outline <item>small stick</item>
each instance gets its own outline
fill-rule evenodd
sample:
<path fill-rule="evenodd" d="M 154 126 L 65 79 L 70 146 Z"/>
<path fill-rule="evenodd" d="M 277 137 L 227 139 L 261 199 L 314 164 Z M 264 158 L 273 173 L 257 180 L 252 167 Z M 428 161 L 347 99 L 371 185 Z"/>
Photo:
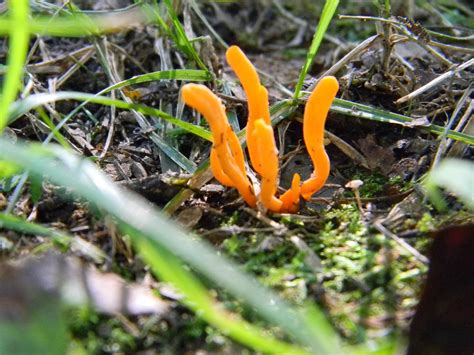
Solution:
<path fill-rule="evenodd" d="M 377 17 L 369 16 L 354 16 L 340 15 L 338 19 L 357 19 L 365 21 L 370 20 L 391 24 L 405 34 L 409 38 L 414 41 L 415 41 L 423 48 L 431 54 L 437 59 L 445 65 L 453 65 L 453 63 L 441 53 L 437 52 L 434 48 L 416 36 L 415 36 L 399 22 L 394 20 Z"/>
<path fill-rule="evenodd" d="M 271 219 L 261 212 L 254 209 L 248 207 L 244 207 L 243 210 L 252 216 L 256 219 L 269 226 L 273 228 L 279 234 L 285 234 L 288 230 L 288 228 L 284 225 L 277 222 Z"/>
<path fill-rule="evenodd" d="M 429 259 L 416 250 L 416 249 L 395 234 L 388 230 L 382 223 L 382 221 L 375 221 L 374 225 L 376 229 L 387 237 L 388 237 L 392 239 L 414 256 L 418 261 L 424 264 L 429 264 Z"/>
<path fill-rule="evenodd" d="M 472 90 L 470 86 L 464 93 L 460 100 L 458 102 L 449 120 L 441 137 L 440 138 L 440 142 L 434 158 L 432 163 L 432 167 L 437 166 L 442 157 L 446 151 L 448 147 L 450 140 L 446 137 L 448 132 L 452 127 L 467 100 L 469 100 L 471 95 Z"/>
<path fill-rule="evenodd" d="M 474 58 L 473 58 L 457 66 L 441 75 L 433 80 L 427 84 L 421 87 L 409 94 L 399 99 L 394 103 L 400 104 L 410 100 L 416 97 L 430 89 L 438 85 L 444 81 L 450 78 L 459 72 L 473 65 L 474 65 Z"/>
<path fill-rule="evenodd" d="M 319 79 L 310 85 L 310 87 L 305 91 L 313 91 L 320 79 L 326 76 L 333 76 L 349 62 L 353 58 L 373 44 L 381 36 L 378 34 L 370 37 L 365 40 L 359 44 L 342 58 L 337 62 L 334 65 L 321 75 Z"/>

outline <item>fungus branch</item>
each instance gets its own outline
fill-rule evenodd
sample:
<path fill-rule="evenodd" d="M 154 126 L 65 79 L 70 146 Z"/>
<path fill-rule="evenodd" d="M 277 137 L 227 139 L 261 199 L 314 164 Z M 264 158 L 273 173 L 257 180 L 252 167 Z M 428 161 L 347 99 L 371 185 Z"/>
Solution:
<path fill-rule="evenodd" d="M 294 174 L 290 189 L 277 198 L 277 193 L 279 174 L 279 165 L 278 152 L 271 123 L 268 100 L 268 93 L 265 87 L 261 85 L 258 75 L 254 67 L 242 51 L 237 46 L 231 46 L 226 53 L 227 60 L 239 79 L 247 96 L 249 112 L 246 133 L 248 150 L 252 167 L 261 176 L 261 187 L 258 199 L 263 207 L 273 212 L 283 212 L 296 213 L 299 208 L 300 196 L 307 200 L 324 186 L 330 171 L 330 162 L 325 150 L 323 141 L 325 120 L 339 87 L 336 79 L 330 76 L 322 78 L 310 96 L 305 108 L 303 127 L 304 140 L 314 166 L 314 171 L 310 178 L 302 183 L 299 174 Z M 198 111 L 206 118 L 213 136 L 213 145 L 210 158 L 212 171 L 216 179 L 224 185 L 236 188 L 250 206 L 255 207 L 257 200 L 245 169 L 244 155 L 237 136 L 229 124 L 225 113 L 225 109 L 219 98 L 203 85 L 187 84 L 182 88 L 182 97 L 185 103 Z"/>
<path fill-rule="evenodd" d="M 283 203 L 275 197 L 277 191 L 278 181 L 278 174 L 279 168 L 278 153 L 272 128 L 270 124 L 265 123 L 264 119 L 261 118 L 256 120 L 254 126 L 254 131 L 251 137 L 254 141 L 259 158 L 259 166 L 253 166 L 260 174 L 262 179 L 261 184 L 261 191 L 259 195 L 260 202 L 269 210 L 275 212 L 279 212 Z"/>
<path fill-rule="evenodd" d="M 303 123 L 303 135 L 305 144 L 314 166 L 314 171 L 310 178 L 303 182 L 301 189 L 301 195 L 305 200 L 309 200 L 313 194 L 321 189 L 324 185 L 329 175 L 330 169 L 330 161 L 324 147 L 324 131 L 325 121 L 331 105 L 339 88 L 338 80 L 335 77 L 329 76 L 321 79 L 309 97 L 305 109 Z"/>
<path fill-rule="evenodd" d="M 242 86 L 247 97 L 248 107 L 248 118 L 246 130 L 247 145 L 251 162 L 254 167 L 259 174 L 258 168 L 255 167 L 260 166 L 257 148 L 251 136 L 253 134 L 255 121 L 260 118 L 264 119 L 266 123 L 270 124 L 270 117 L 268 101 L 268 94 L 265 88 L 261 85 L 258 74 L 255 68 L 239 47 L 235 46 L 231 46 L 226 53 L 226 57 L 227 61 L 237 76 Z"/>
<path fill-rule="evenodd" d="M 256 201 L 252 186 L 245 173 L 244 160 L 243 152 L 238 139 L 229 124 L 225 113 L 225 109 L 219 98 L 203 85 L 197 84 L 187 84 L 182 89 L 182 97 L 185 103 L 200 112 L 206 119 L 210 127 L 213 137 L 213 157 L 211 162 L 213 172 L 218 180 L 225 185 L 235 187 L 250 206 L 255 207 Z"/>
<path fill-rule="evenodd" d="M 281 212 L 285 212 L 294 213 L 298 212 L 299 208 L 300 197 L 301 191 L 301 185 L 300 187 L 301 178 L 299 174 L 295 173 L 292 180 L 291 188 L 286 191 L 286 192 L 279 197 L 282 202 Z"/>

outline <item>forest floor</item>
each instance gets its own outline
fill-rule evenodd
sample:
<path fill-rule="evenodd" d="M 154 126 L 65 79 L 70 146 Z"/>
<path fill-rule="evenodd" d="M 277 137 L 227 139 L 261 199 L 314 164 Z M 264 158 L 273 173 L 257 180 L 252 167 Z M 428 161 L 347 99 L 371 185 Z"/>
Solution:
<path fill-rule="evenodd" d="M 423 177 L 444 157 L 472 158 L 472 146 L 461 140 L 446 138 L 444 128 L 470 135 L 474 134 L 472 113 L 473 67 L 465 64 L 473 60 L 473 14 L 466 2 L 420 2 L 424 5 L 410 8 L 411 1 L 393 1 L 389 24 L 373 18 L 381 15 L 373 2 L 347 2 L 338 8 L 303 86 L 305 92 L 325 72 L 337 77 L 340 87 L 337 98 L 414 118 L 404 125 L 358 114 L 357 106 L 350 112 L 331 110 L 326 123 L 326 149 L 331 161 L 331 173 L 325 187 L 295 214 L 266 212 L 248 207 L 235 190 L 221 186 L 202 165 L 209 156 L 209 142 L 150 115 L 146 126 L 140 126 L 131 111 L 89 103 L 65 123 L 53 140 L 94 162 L 113 182 L 140 194 L 176 222 L 240 265 L 247 272 L 297 306 L 312 302 L 319 305 L 343 341 L 351 345 L 376 343 L 381 339 L 395 339 L 404 344 L 428 269 L 428 257 L 433 233 L 446 226 L 474 223 L 474 213 L 450 194 L 445 194 L 447 209 L 438 211 L 424 193 Z M 181 295 L 168 284 L 155 277 L 111 218 L 101 217 L 93 205 L 79 199 L 62 197 L 70 192 L 47 182 L 29 181 L 20 190 L 21 178 L 0 180 L 0 210 L 34 223 L 72 234 L 84 243 L 78 245 L 12 229 L 0 229 L 0 258 L 5 264 L 58 249 L 82 262 L 75 272 L 98 271 L 97 282 L 105 283 L 112 274 L 137 287 L 153 288 L 166 306 L 166 314 L 113 311 L 111 316 L 99 308 L 68 307 L 66 324 L 73 346 L 91 353 L 144 353 L 156 351 L 171 353 L 239 353 L 247 350 L 211 326 L 180 303 Z M 246 96 L 226 61 L 223 43 L 239 45 L 259 71 L 262 83 L 268 89 L 271 106 L 290 99 L 306 56 L 322 6 L 310 1 L 274 1 L 228 2 L 183 2 L 176 10 L 203 63 L 214 77 L 205 84 L 220 96 L 239 128 L 245 127 L 247 116 Z M 74 91 L 95 94 L 117 82 L 138 75 L 169 69 L 200 69 L 159 25 L 152 23 L 105 36 L 78 38 L 38 36 L 30 41 L 27 71 L 31 93 Z M 302 140 L 303 104 L 281 113 L 271 111 L 281 160 L 280 186 L 286 191 L 295 172 L 307 179 L 313 169 Z M 205 122 L 183 104 L 179 97 L 182 81 L 162 80 L 125 87 L 111 94 L 161 110 L 185 121 L 205 126 Z M 23 115 L 5 129 L 11 138 L 43 142 L 56 124 L 79 104 L 72 101 L 59 101 Z M 74 1 L 75 5 L 91 14 L 116 10 L 130 5 L 128 1 Z M 246 319 L 259 323 L 253 314 L 223 294 L 218 299 L 231 310 L 246 315 Z M 0 62 L 6 61 L 7 43 L 2 40 Z M 51 14 L 53 7 L 39 6 L 34 11 Z M 98 295 L 113 303 L 112 291 Z M 453 70 L 453 74 L 438 82 L 432 81 Z M 435 133 L 434 124 L 444 129 Z"/>

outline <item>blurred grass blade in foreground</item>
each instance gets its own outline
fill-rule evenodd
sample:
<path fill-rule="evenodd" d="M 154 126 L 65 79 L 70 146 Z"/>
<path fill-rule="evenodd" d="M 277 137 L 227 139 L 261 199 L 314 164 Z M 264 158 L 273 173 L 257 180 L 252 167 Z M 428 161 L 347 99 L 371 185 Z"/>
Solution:
<path fill-rule="evenodd" d="M 442 210 L 446 208 L 446 203 L 443 197 L 440 193 L 438 187 L 443 187 L 449 192 L 453 193 L 470 208 L 474 210 L 474 163 L 470 161 L 452 158 L 443 160 L 443 161 L 429 173 L 425 184 L 428 196 L 430 197 L 433 203 L 438 209 Z"/>
<path fill-rule="evenodd" d="M 10 21 L 14 22 L 16 26 L 9 26 L 8 31 L 9 36 L 8 43 L 9 48 L 7 60 L 7 65 L 8 69 L 3 79 L 3 85 L 0 100 L 0 134 L 8 122 L 8 112 L 10 104 L 14 101 L 20 87 L 21 79 L 23 72 L 23 68 L 28 50 L 29 34 L 29 0 L 10 0 L 9 5 Z"/>
<path fill-rule="evenodd" d="M 17 164 L 27 169 L 33 174 L 46 177 L 55 183 L 72 189 L 77 195 L 95 204 L 99 208 L 115 217 L 120 222 L 142 233 L 150 242 L 155 243 L 191 266 L 195 270 L 253 308 L 263 318 L 284 330 L 300 344 L 308 346 L 313 352 L 326 353 L 336 353 L 338 347 L 335 334 L 320 312 L 311 308 L 300 310 L 294 309 L 275 294 L 265 289 L 249 276 L 241 272 L 235 264 L 215 252 L 211 247 L 195 238 L 191 238 L 155 208 L 151 208 L 149 203 L 133 193 L 120 189 L 89 161 L 83 160 L 59 147 L 55 146 L 46 148 L 36 144 L 12 143 L 0 138 L 0 159 L 14 160 Z"/>
<path fill-rule="evenodd" d="M 295 99 L 299 98 L 304 81 L 318 51 L 320 45 L 339 3 L 339 0 L 326 0 L 317 28 L 314 34 L 312 42 L 307 53 L 306 60 L 300 72 L 297 84 L 296 85 L 293 97 Z"/>

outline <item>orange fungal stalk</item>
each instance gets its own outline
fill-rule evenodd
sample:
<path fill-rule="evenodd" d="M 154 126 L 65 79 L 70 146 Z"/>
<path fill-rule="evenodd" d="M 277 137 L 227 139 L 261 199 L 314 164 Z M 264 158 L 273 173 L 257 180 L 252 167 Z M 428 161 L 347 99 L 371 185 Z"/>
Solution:
<path fill-rule="evenodd" d="M 325 121 L 331 105 L 339 88 L 338 80 L 335 77 L 329 76 L 321 79 L 309 97 L 305 109 L 303 123 L 303 135 L 305 144 L 314 166 L 314 171 L 310 178 L 303 182 L 301 189 L 301 195 L 305 200 L 309 200 L 313 194 L 321 189 L 324 185 L 329 175 L 330 169 L 330 162 L 324 147 L 324 131 Z"/>
<path fill-rule="evenodd" d="M 251 165 L 261 178 L 260 192 L 258 196 L 259 203 L 272 212 L 294 213 L 298 212 L 301 196 L 306 200 L 323 187 L 329 175 L 330 169 L 330 162 L 324 147 L 324 128 L 326 118 L 339 87 L 335 77 L 325 77 L 321 79 L 307 101 L 304 114 L 303 131 L 304 141 L 314 166 L 313 174 L 301 184 L 300 174 L 294 174 L 291 187 L 278 198 L 279 163 L 278 152 L 271 123 L 267 90 L 260 82 L 256 69 L 241 50 L 235 46 L 231 46 L 226 53 L 227 60 L 241 82 L 247 97 L 249 114 L 246 129 L 247 144 Z M 235 187 L 250 206 L 256 206 L 257 199 L 252 185 L 247 176 L 243 151 L 238 138 L 228 122 L 224 107 L 220 99 L 205 86 L 196 84 L 188 84 L 182 87 L 182 97 L 185 103 L 200 112 L 209 124 L 213 139 L 213 145 L 210 156 L 211 168 L 215 178 L 225 186 Z"/>
<path fill-rule="evenodd" d="M 250 137 L 253 133 L 255 121 L 260 118 L 264 119 L 266 123 L 270 123 L 270 117 L 268 103 L 268 94 L 266 90 L 260 83 L 259 77 L 255 68 L 239 47 L 235 46 L 231 46 L 226 52 L 226 57 L 227 61 L 237 76 L 241 83 L 246 94 L 248 103 L 248 112 L 249 110 L 246 132 L 247 144 L 250 160 L 254 167 L 260 166 L 257 148 L 254 144 L 254 140 Z M 259 174 L 258 168 L 255 168 Z"/>
<path fill-rule="evenodd" d="M 213 137 L 213 147 L 215 154 L 213 173 L 217 171 L 222 172 L 225 177 L 222 183 L 231 183 L 239 192 L 247 203 L 251 206 L 256 206 L 256 199 L 253 192 L 253 188 L 245 173 L 243 162 L 243 153 L 240 144 L 236 145 L 234 141 L 238 139 L 231 136 L 235 134 L 229 124 L 225 113 L 225 109 L 220 100 L 210 89 L 203 85 L 195 84 L 187 84 L 182 89 L 182 97 L 185 103 L 200 112 L 206 119 L 210 127 Z"/>
<path fill-rule="evenodd" d="M 220 162 L 218 157 L 216 149 L 213 147 L 211 148 L 210 159 L 210 164 L 213 175 L 222 185 L 230 187 L 234 187 L 234 184 L 232 180 L 227 176 L 223 170 Z"/>
<path fill-rule="evenodd" d="M 275 141 L 272 127 L 261 118 L 255 121 L 253 134 L 251 136 L 252 141 L 256 147 L 259 158 L 260 166 L 254 168 L 259 171 L 262 179 L 261 184 L 261 191 L 259 195 L 259 199 L 266 208 L 274 212 L 279 212 L 282 205 L 282 201 L 275 197 L 277 191 L 279 163 L 278 158 L 278 152 Z"/>
<path fill-rule="evenodd" d="M 298 211 L 299 207 L 300 198 L 301 186 L 300 187 L 301 178 L 299 174 L 295 173 L 293 176 L 291 187 L 285 193 L 280 196 L 280 200 L 282 201 L 281 213 L 282 212 L 296 213 Z"/>

